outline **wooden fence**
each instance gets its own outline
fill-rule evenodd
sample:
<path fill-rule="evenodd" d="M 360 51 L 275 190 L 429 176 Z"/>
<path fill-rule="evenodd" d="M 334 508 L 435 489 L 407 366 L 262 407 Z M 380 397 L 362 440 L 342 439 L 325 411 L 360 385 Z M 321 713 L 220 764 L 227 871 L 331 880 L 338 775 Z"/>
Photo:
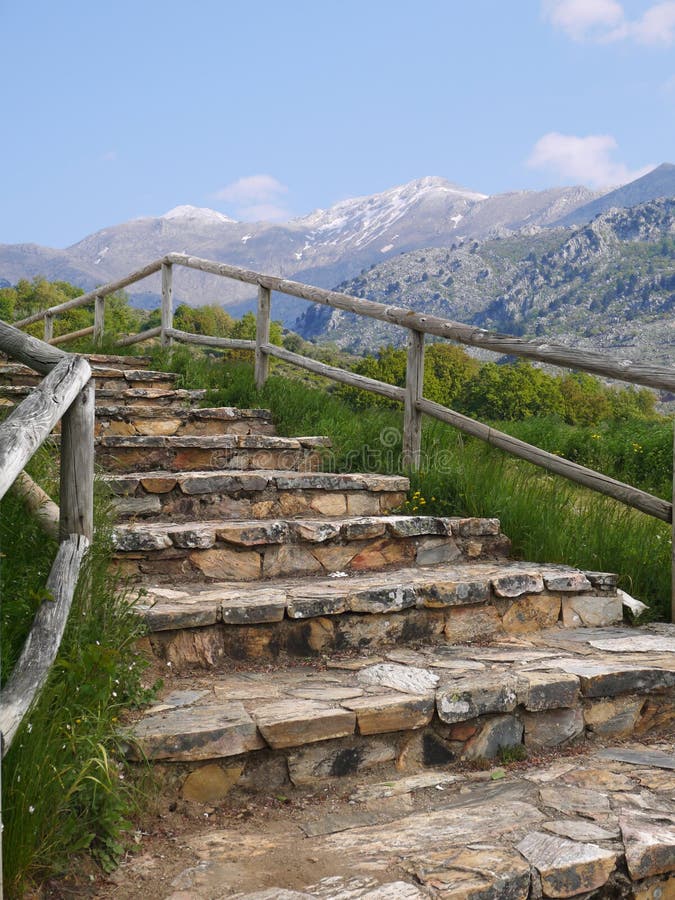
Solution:
<path fill-rule="evenodd" d="M 404 308 L 395 307 L 213 261 L 173 252 L 121 279 L 14 323 L 20 328 L 44 319 L 46 341 L 59 342 L 91 333 L 99 343 L 103 336 L 105 297 L 156 272 L 161 272 L 161 326 L 120 339 L 117 344 L 126 346 L 157 337 L 166 348 L 174 341 L 228 349 L 248 349 L 254 353 L 256 385 L 262 388 L 269 374 L 269 359 L 273 357 L 335 381 L 401 401 L 404 407 L 403 463 L 414 470 L 420 462 L 422 415 L 432 416 L 524 460 L 619 501 L 673 525 L 673 503 L 552 454 L 442 406 L 423 397 L 425 338 L 427 334 L 502 354 L 512 355 L 675 393 L 675 368 L 614 358 L 604 353 L 573 349 L 544 340 L 529 340 L 492 332 Z M 269 343 L 272 291 L 400 326 L 408 331 L 408 347 L 406 385 L 400 388 L 313 360 Z M 177 265 L 258 286 L 256 340 L 235 340 L 187 333 L 173 328 L 173 270 Z M 94 326 L 56 339 L 52 338 L 53 318 L 61 312 L 94 303 Z M 675 622 L 675 544 L 673 540 L 672 616 Z"/>
<path fill-rule="evenodd" d="M 0 499 L 13 486 L 19 489 L 38 516 L 48 533 L 59 537 L 59 546 L 46 586 L 51 598 L 40 605 L 18 661 L 0 695 L 0 737 L 3 757 L 8 750 L 20 724 L 45 681 L 61 642 L 83 557 L 92 540 L 93 520 L 94 438 L 94 389 L 89 363 L 82 357 L 65 353 L 0 321 L 0 351 L 47 376 L 0 425 Z M 50 434 L 59 419 L 61 423 L 60 504 L 57 532 L 54 521 L 55 506 L 21 470 Z"/>

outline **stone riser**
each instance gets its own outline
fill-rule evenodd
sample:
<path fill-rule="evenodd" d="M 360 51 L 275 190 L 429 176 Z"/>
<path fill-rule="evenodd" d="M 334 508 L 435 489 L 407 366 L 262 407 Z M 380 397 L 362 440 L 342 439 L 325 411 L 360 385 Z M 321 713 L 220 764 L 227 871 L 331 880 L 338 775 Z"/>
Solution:
<path fill-rule="evenodd" d="M 275 428 L 269 416 L 237 415 L 233 410 L 229 416 L 224 415 L 218 410 L 199 410 L 191 411 L 179 410 L 172 412 L 162 408 L 135 407 L 122 411 L 116 409 L 111 412 L 109 407 L 98 407 L 95 429 L 97 437 L 114 436 L 150 436 L 154 435 L 175 436 L 260 435 L 275 436 Z"/>
<path fill-rule="evenodd" d="M 154 618 L 150 614 L 147 619 L 151 631 L 147 644 L 155 657 L 170 664 L 178 672 L 186 668 L 219 668 L 242 662 L 263 665 L 289 659 L 308 658 L 346 652 L 376 653 L 396 647 L 493 640 L 532 633 L 554 626 L 568 616 L 570 601 L 559 595 L 544 593 L 535 597 L 527 596 L 510 601 L 497 599 L 488 604 L 460 605 L 439 609 L 419 607 L 372 614 L 346 613 L 301 619 L 285 618 L 276 623 L 237 625 L 220 622 L 199 627 L 186 627 L 152 631 Z M 607 596 L 596 598 L 605 604 L 607 612 L 604 624 L 609 625 L 621 621 L 621 602 L 607 603 Z M 584 595 L 585 602 L 592 602 L 592 595 Z"/>
<path fill-rule="evenodd" d="M 314 450 L 305 448 L 297 450 L 214 449 L 179 448 L 175 449 L 143 448 L 109 448 L 98 446 L 96 460 L 110 472 L 151 472 L 159 470 L 167 472 L 179 472 L 223 470 L 284 470 L 308 472 L 317 472 L 321 470 L 323 456 Z M 137 496 L 148 495 L 141 487 L 137 492 Z M 134 514 L 130 506 L 129 514 Z M 235 431 L 235 435 L 243 433 Z"/>
<path fill-rule="evenodd" d="M 353 735 L 296 747 L 274 750 L 265 747 L 265 739 L 249 737 L 260 748 L 226 757 L 208 749 L 205 756 L 188 759 L 188 749 L 175 761 L 163 755 L 168 748 L 157 746 L 157 756 L 149 754 L 154 763 L 153 769 L 162 780 L 164 796 L 179 798 L 187 779 L 205 763 L 218 765 L 228 777 L 231 786 L 266 794 L 272 789 L 339 786 L 341 779 L 360 775 L 365 778 L 375 770 L 380 781 L 423 772 L 427 769 L 442 770 L 448 774 L 462 770 L 466 761 L 499 760 L 499 751 L 495 746 L 501 729 L 504 748 L 522 746 L 530 754 L 549 752 L 560 746 L 593 742 L 597 739 L 643 738 L 660 729 L 675 717 L 675 691 L 646 695 L 626 694 L 618 705 L 631 712 L 629 717 L 612 718 L 600 732 L 596 722 L 603 718 L 608 706 L 607 700 L 585 701 L 574 708 L 530 712 L 520 707 L 507 716 L 482 716 L 450 728 L 435 715 L 425 726 L 414 726 L 426 717 L 420 702 L 417 710 L 409 703 L 410 730 Z M 476 754 L 476 748 L 490 750 L 491 756 Z"/>
<path fill-rule="evenodd" d="M 406 478 L 364 475 L 354 476 L 311 471 L 279 470 L 260 466 L 256 469 L 199 470 L 170 472 L 165 470 L 132 473 L 128 475 L 109 475 L 106 480 L 122 511 L 127 515 L 152 515 L 158 518 L 157 528 L 166 530 L 159 520 L 174 522 L 200 520 L 208 527 L 208 520 L 226 519 L 250 520 L 327 516 L 379 516 L 404 503 L 408 483 Z M 125 541 L 124 550 L 162 549 L 170 545 L 165 541 L 147 540 L 141 544 L 129 537 Z M 290 441 L 298 447 L 290 452 L 300 454 L 299 460 L 311 459 L 312 449 L 300 446 L 298 441 Z M 252 454 L 289 453 L 288 449 L 252 451 Z M 230 451 L 209 449 L 210 453 L 222 453 Z M 179 453 L 192 454 L 196 450 L 186 449 Z M 138 526 L 149 535 L 148 526 Z M 231 437 L 232 440 L 248 441 L 250 439 Z"/>
<path fill-rule="evenodd" d="M 96 361 L 91 357 L 87 357 L 91 366 L 92 374 L 96 381 L 96 386 L 111 390 L 124 390 L 130 387 L 152 387 L 173 388 L 179 376 L 174 372 L 159 372 L 140 366 L 129 366 L 108 365 Z M 0 384 L 13 384 L 18 386 L 39 384 L 44 376 L 30 368 L 19 363 L 9 363 L 0 366 Z"/>
<path fill-rule="evenodd" d="M 430 519 L 431 526 L 444 526 L 453 541 L 428 534 L 417 540 L 417 563 L 422 563 L 432 555 L 432 564 L 335 578 L 304 577 L 254 585 L 248 583 L 174 584 L 169 588 L 151 587 L 136 608 L 147 626 L 154 653 L 174 666 L 214 666 L 223 661 L 271 662 L 284 655 L 304 657 L 338 651 L 376 651 L 395 644 L 449 641 L 458 643 L 493 640 L 510 635 L 532 635 L 562 624 L 565 628 L 602 627 L 622 622 L 623 610 L 611 576 L 559 567 L 512 563 L 508 561 L 466 562 L 467 557 L 487 549 L 494 551 L 505 539 L 499 533 L 497 520 Z M 382 517 L 378 520 L 349 520 L 325 523 L 330 527 L 341 525 L 344 533 L 369 521 L 399 530 L 419 528 L 424 520 L 411 517 Z M 264 525 L 245 529 L 241 529 L 229 538 L 255 538 Z M 316 533 L 319 522 L 296 521 L 301 530 Z M 448 564 L 439 563 L 438 555 L 450 552 L 461 560 Z M 402 544 L 402 553 L 415 549 Z"/>
<path fill-rule="evenodd" d="M 177 489 L 165 495 L 145 494 L 130 499 L 145 501 L 147 510 L 158 498 L 160 504 L 159 511 L 155 511 L 156 518 L 173 522 L 221 519 L 272 518 L 310 515 L 380 515 L 401 504 L 406 496 L 399 492 L 360 492 L 314 491 L 276 491 L 272 488 L 258 492 L 239 492 L 235 494 L 221 494 L 216 492 L 191 496 L 183 494 Z"/>
<path fill-rule="evenodd" d="M 156 373 L 130 372 L 126 375 L 117 374 L 103 375 L 95 371 L 93 373 L 96 389 L 112 393 L 122 392 L 129 389 L 153 389 L 162 391 L 173 389 L 176 379 L 176 375 Z M 4 389 L 8 386 L 31 388 L 37 386 L 44 376 L 27 374 L 12 377 L 5 375 L 0 369 L 0 388 Z"/>
<path fill-rule="evenodd" d="M 324 577 L 335 571 L 350 573 L 386 570 L 398 566 L 424 565 L 433 563 L 504 556 L 509 544 L 502 535 L 476 540 L 437 536 L 382 538 L 343 543 L 323 542 L 304 542 L 241 548 L 219 541 L 207 549 L 171 547 L 167 549 L 119 552 L 115 555 L 114 562 L 125 575 L 159 584 L 201 581 L 242 581 L 312 575 Z M 388 494 L 373 494 L 368 496 L 375 506 L 387 501 Z M 369 498 L 359 494 L 360 502 Z"/>
<path fill-rule="evenodd" d="M 123 404 L 129 407 L 146 406 L 150 404 L 161 407 L 167 410 L 184 410 L 192 404 L 196 404 L 204 400 L 207 392 L 203 390 L 179 390 L 160 388 L 149 389 L 147 385 L 118 391 L 101 388 L 97 385 L 95 399 L 96 406 L 108 407 L 112 404 Z M 0 402 L 19 403 L 29 394 L 32 388 L 27 386 L 0 385 Z"/>

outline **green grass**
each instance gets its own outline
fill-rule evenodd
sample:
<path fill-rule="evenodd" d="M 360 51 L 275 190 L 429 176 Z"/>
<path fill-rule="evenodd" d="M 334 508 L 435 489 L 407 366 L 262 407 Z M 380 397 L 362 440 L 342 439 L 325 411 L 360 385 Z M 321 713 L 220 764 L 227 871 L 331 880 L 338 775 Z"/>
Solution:
<path fill-rule="evenodd" d="M 422 470 L 411 476 L 411 492 L 406 508 L 419 514 L 494 516 L 500 518 L 503 530 L 512 540 L 514 557 L 535 561 L 564 563 L 586 569 L 620 573 L 622 588 L 649 605 L 654 618 L 668 618 L 670 609 L 671 532 L 666 524 L 504 454 L 443 424 L 424 418 Z M 326 456 L 325 467 L 336 471 L 370 471 L 395 474 L 400 472 L 402 416 L 400 412 L 378 408 L 356 411 L 332 394 L 333 383 L 318 378 L 295 380 L 277 366 L 262 391 L 255 390 L 250 363 L 203 356 L 181 348 L 174 352 L 172 366 L 186 387 L 209 386 L 211 390 L 204 404 L 271 408 L 280 435 L 326 434 L 333 439 L 333 450 Z M 623 458 L 633 467 L 627 472 L 621 467 L 618 449 L 622 435 L 619 425 L 603 432 L 563 427 L 544 421 L 531 420 L 513 424 L 518 435 L 558 452 L 566 433 L 569 450 L 575 442 L 595 450 L 595 433 L 601 433 L 602 460 L 585 459 L 579 449 L 576 458 L 586 463 L 614 461 L 614 477 L 629 481 L 635 476 L 636 485 L 667 497 L 671 488 L 663 474 L 663 466 L 648 464 L 652 454 L 670 458 L 664 447 L 671 439 L 672 425 L 625 424 L 625 439 L 628 449 Z M 633 444 L 640 444 L 643 452 L 636 452 Z"/>
<path fill-rule="evenodd" d="M 126 765 L 120 743 L 119 720 L 125 709 L 143 702 L 149 697 L 140 680 L 145 664 L 133 647 L 143 628 L 130 607 L 135 596 L 108 572 L 112 550 L 109 499 L 98 489 L 95 508 L 96 539 L 84 562 L 61 649 L 37 703 L 29 712 L 3 762 L 3 862 L 6 897 L 20 897 L 34 884 L 67 870 L 77 852 L 88 851 L 106 869 L 112 867 L 124 848 L 129 820 L 139 797 Z M 9 494 L 0 502 L 0 531 L 2 602 L 2 673 L 5 680 L 17 657 L 38 606 L 44 596 L 44 585 L 56 551 L 56 542 L 47 539 L 16 497 Z M 46 448 L 40 451 L 31 464 L 31 474 L 55 496 L 55 453 Z"/>

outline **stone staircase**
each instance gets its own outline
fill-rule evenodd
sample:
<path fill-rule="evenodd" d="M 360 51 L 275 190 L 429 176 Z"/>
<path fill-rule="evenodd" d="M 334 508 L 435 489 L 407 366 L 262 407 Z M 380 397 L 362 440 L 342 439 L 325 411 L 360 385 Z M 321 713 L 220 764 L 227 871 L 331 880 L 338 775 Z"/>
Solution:
<path fill-rule="evenodd" d="M 323 472 L 327 437 L 277 437 L 267 410 L 198 409 L 205 392 L 178 390 L 174 376 L 150 371 L 144 358 L 92 357 L 97 385 L 97 453 L 118 512 L 115 566 L 145 588 L 137 609 L 149 628 L 145 648 L 167 684 L 158 702 L 129 725 L 129 756 L 152 761 L 172 802 L 224 808 L 244 797 L 343 791 L 342 826 L 327 824 L 303 833 L 352 855 L 352 870 L 320 878 L 261 880 L 254 891 L 249 880 L 222 882 L 229 857 L 212 848 L 200 857 L 221 874 L 212 882 L 188 874 L 170 897 L 305 898 L 396 897 L 499 898 L 597 896 L 673 897 L 675 857 L 673 754 L 646 757 L 643 743 L 671 737 L 675 708 L 675 632 L 668 626 L 625 629 L 616 575 L 510 560 L 509 542 L 496 519 L 401 515 L 409 481 L 399 476 Z M 506 760 L 571 752 L 576 760 L 566 770 L 609 772 L 582 782 L 589 796 L 556 805 L 533 776 L 525 798 L 508 777 L 477 800 L 463 798 Z M 0 370 L 0 398 L 15 403 L 37 378 L 22 366 L 6 366 Z M 396 795 L 397 803 L 381 814 L 355 815 L 354 805 Z M 399 800 L 426 790 L 428 812 L 412 824 L 413 808 Z M 628 791 L 623 765 L 653 773 Z M 251 839 L 231 827 L 223 842 L 238 841 L 257 859 Z M 638 763 L 615 757 L 626 740 L 634 741 Z M 416 827 L 426 840 L 401 837 Z M 483 830 L 474 821 L 480 806 Z"/>

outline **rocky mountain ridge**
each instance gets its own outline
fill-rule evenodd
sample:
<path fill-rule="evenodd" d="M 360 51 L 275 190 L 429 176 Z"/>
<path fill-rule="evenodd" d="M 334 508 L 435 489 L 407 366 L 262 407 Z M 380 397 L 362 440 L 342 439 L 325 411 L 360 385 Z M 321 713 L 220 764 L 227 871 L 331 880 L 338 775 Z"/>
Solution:
<path fill-rule="evenodd" d="M 48 248 L 33 244 L 0 245 L 0 277 L 14 283 L 21 277 L 43 276 L 51 280 L 64 279 L 86 289 L 120 277 L 169 251 L 185 252 L 327 287 L 358 273 L 363 268 L 411 249 L 442 246 L 495 233 L 508 233 L 523 227 L 548 227 L 565 212 L 590 202 L 596 195 L 584 187 L 558 188 L 538 192 L 526 191 L 491 196 L 466 189 L 442 178 L 426 177 L 375 195 L 341 201 L 333 206 L 284 223 L 239 223 L 213 210 L 181 205 L 158 217 L 145 217 L 100 230 L 64 250 Z M 222 303 L 236 314 L 252 306 L 251 286 L 213 278 L 197 272 L 181 271 L 176 280 L 175 299 L 195 305 L 210 302 Z M 136 304 L 143 306 L 156 305 L 160 284 L 157 276 L 129 289 Z M 306 308 L 302 302 L 289 299 L 280 302 L 277 314 L 289 324 Z"/>
<path fill-rule="evenodd" d="M 482 241 L 471 241 L 446 249 L 430 249 L 399 255 L 341 284 L 338 289 L 354 295 L 430 313 L 493 330 L 529 336 L 543 336 L 574 346 L 602 349 L 672 364 L 675 346 L 675 198 L 652 201 L 630 209 L 614 209 L 575 229 L 558 228 Z M 362 351 L 406 340 L 401 329 L 318 305 L 307 310 L 295 327 L 306 338 L 333 341 L 341 347 Z"/>

